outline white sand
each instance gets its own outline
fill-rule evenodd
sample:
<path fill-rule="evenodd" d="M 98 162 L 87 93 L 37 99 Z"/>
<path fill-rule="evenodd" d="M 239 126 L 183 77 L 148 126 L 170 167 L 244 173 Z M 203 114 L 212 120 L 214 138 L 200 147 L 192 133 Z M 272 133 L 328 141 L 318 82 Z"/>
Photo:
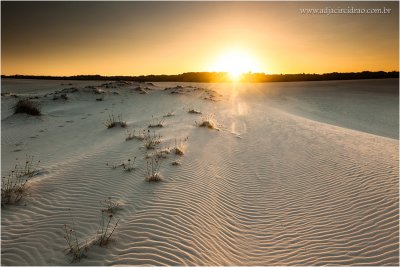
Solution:
<path fill-rule="evenodd" d="M 88 84 L 98 85 L 103 82 L 73 82 L 73 86 L 59 86 L 67 81 L 33 81 L 21 90 L 13 80 L 2 80 L 2 92 L 9 91 L 26 96 L 34 94 L 29 88 L 40 89 L 38 94 L 44 115 L 39 118 L 20 114 L 14 115 L 10 109 L 17 100 L 11 96 L 2 97 L 1 163 L 2 177 L 12 170 L 17 158 L 22 162 L 28 153 L 41 160 L 40 174 L 30 179 L 28 195 L 19 205 L 9 205 L 2 209 L 1 228 L 1 265 L 71 265 L 71 256 L 65 253 L 66 244 L 63 235 L 63 224 L 71 224 L 73 216 L 80 239 L 94 238 L 98 225 L 102 199 L 110 196 L 119 201 L 122 207 L 113 215 L 121 220 L 108 247 L 92 246 L 78 265 L 152 264 L 157 265 L 393 265 L 399 264 L 398 155 L 398 105 L 397 80 L 306 83 L 286 83 L 242 85 L 218 84 L 192 84 L 197 87 L 214 89 L 223 95 L 216 102 L 204 100 L 209 95 L 201 90 L 183 89 L 177 95 L 161 89 L 177 85 L 170 83 L 153 85 L 137 84 L 105 90 L 104 101 L 96 101 L 97 96 L 90 89 L 68 94 L 69 100 L 52 100 L 53 96 L 43 97 L 46 93 L 70 87 L 82 88 Z M 146 155 L 157 151 L 146 151 L 141 140 L 125 141 L 126 130 L 122 128 L 107 129 L 103 124 L 111 112 L 122 115 L 127 122 L 129 130 L 146 128 L 152 116 L 159 118 L 172 110 L 175 116 L 165 118 L 165 127 L 153 129 L 162 136 L 160 149 L 174 146 L 175 140 L 186 139 L 183 156 L 168 153 L 166 159 L 161 159 L 160 173 L 163 179 L 160 183 L 146 183 Z M 197 127 L 194 121 L 201 122 L 201 115 L 187 113 L 193 107 L 206 115 L 213 114 L 220 131 Z M 136 156 L 136 170 L 127 173 L 120 167 L 111 167 Z M 148 94 L 133 90 L 136 86 L 149 87 Z M 179 161 L 181 165 L 173 166 L 173 161 Z M 378 92 L 379 88 L 386 88 L 385 92 Z"/>

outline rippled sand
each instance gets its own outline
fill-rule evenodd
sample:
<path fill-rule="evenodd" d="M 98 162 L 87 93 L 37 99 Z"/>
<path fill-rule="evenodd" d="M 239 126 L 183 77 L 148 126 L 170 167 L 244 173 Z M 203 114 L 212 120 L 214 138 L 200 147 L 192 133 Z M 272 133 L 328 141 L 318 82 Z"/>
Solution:
<path fill-rule="evenodd" d="M 26 153 L 41 160 L 39 174 L 29 181 L 29 195 L 18 205 L 2 207 L 1 238 L 2 265 L 70 265 L 71 258 L 66 252 L 62 225 L 75 222 L 80 239 L 95 238 L 101 207 L 100 201 L 109 196 L 121 203 L 121 209 L 114 214 L 120 221 L 111 243 L 106 247 L 92 246 L 78 265 L 152 264 L 156 265 L 399 265 L 398 139 L 392 136 L 398 136 L 398 111 L 398 93 L 373 91 L 381 86 L 377 80 L 368 92 L 365 81 L 352 82 L 354 87 L 349 87 L 349 82 L 272 84 L 255 85 L 184 84 L 175 94 L 163 89 L 177 84 L 132 84 L 105 89 L 104 101 L 96 101 L 97 94 L 82 88 L 88 84 L 72 83 L 79 91 L 68 94 L 69 100 L 52 100 L 53 95 L 44 95 L 70 86 L 60 86 L 60 82 L 54 81 L 54 89 L 45 88 L 38 94 L 44 115 L 40 118 L 12 114 L 10 108 L 17 100 L 10 96 L 2 97 L 2 176 L 13 168 L 16 160 L 24 160 Z M 175 115 L 165 118 L 164 127 L 154 131 L 162 137 L 158 149 L 173 148 L 176 140 L 188 138 L 183 147 L 184 155 L 167 154 L 161 161 L 160 173 L 163 179 L 160 183 L 146 183 L 146 155 L 157 152 L 145 150 L 142 140 L 125 141 L 127 131 L 123 128 L 107 129 L 103 124 L 109 114 L 122 114 L 130 130 L 146 129 L 152 117 L 161 118 L 170 111 Z M 131 173 L 111 166 L 136 157 L 135 168 Z M 197 127 L 203 116 L 210 115 L 219 130 Z M 324 88 L 351 88 L 345 93 L 323 92 Z M 17 95 L 32 96 L 32 91 L 19 91 L 13 87 Z M 397 84 L 381 80 L 382 87 L 391 88 Z M 203 115 L 187 113 L 192 108 L 202 111 Z M 40 88 L 40 81 L 33 81 L 31 87 Z M 144 88 L 148 94 L 139 94 L 138 86 Z M 350 107 L 337 106 L 345 100 Z M 96 87 L 102 83 L 92 82 Z M 180 165 L 171 165 L 178 160 Z"/>

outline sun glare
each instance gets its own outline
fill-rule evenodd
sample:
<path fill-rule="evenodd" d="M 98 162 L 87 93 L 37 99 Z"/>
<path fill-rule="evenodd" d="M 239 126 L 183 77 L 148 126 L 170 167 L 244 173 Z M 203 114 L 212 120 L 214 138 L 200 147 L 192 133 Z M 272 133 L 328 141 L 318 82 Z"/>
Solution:
<path fill-rule="evenodd" d="M 233 50 L 225 53 L 220 56 L 215 62 L 214 66 L 213 71 L 224 72 L 228 72 L 231 80 L 235 81 L 240 80 L 241 74 L 249 72 L 255 72 L 259 71 L 257 64 L 253 57 L 246 53 L 242 51 Z"/>

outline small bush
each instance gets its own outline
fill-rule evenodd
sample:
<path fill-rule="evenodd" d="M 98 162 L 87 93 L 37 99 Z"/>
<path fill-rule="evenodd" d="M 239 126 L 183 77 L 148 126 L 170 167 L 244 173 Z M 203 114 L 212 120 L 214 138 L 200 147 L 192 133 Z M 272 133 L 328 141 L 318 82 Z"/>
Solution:
<path fill-rule="evenodd" d="M 165 119 L 163 118 L 159 119 L 155 118 L 152 116 L 152 120 L 150 122 L 148 126 L 150 128 L 160 128 L 164 127 L 164 123 Z"/>
<path fill-rule="evenodd" d="M 157 159 L 152 158 L 147 161 L 147 168 L 146 177 L 146 181 L 151 182 L 158 182 L 162 181 L 161 177 L 159 172 L 160 164 L 158 159 Z"/>
<path fill-rule="evenodd" d="M 38 166 L 40 162 L 34 163 L 34 157 L 27 155 L 25 163 L 23 167 L 22 167 L 17 163 L 14 168 L 9 174 L 7 178 L 2 176 L 1 189 L 1 206 L 3 207 L 8 204 L 14 204 L 19 202 L 26 194 L 27 188 L 28 190 L 27 184 L 28 180 L 32 177 L 38 173 Z"/>
<path fill-rule="evenodd" d="M 202 114 L 202 112 L 194 109 L 189 109 L 188 113 L 193 114 Z"/>
<path fill-rule="evenodd" d="M 103 207 L 102 211 L 103 210 L 109 213 L 115 213 L 120 207 L 120 203 L 116 201 L 115 201 L 111 199 L 113 198 L 110 197 L 106 198 L 102 201 L 99 202 L 101 203 Z"/>
<path fill-rule="evenodd" d="M 127 130 L 126 135 L 128 136 L 124 139 L 127 141 L 133 140 L 135 139 L 140 140 L 144 140 L 146 135 L 146 132 L 147 131 L 143 130 L 137 134 L 136 134 L 134 129 L 133 131 Z"/>
<path fill-rule="evenodd" d="M 164 119 L 166 117 L 171 117 L 175 115 L 174 111 L 170 111 L 172 112 L 168 112 L 163 115 Z"/>
<path fill-rule="evenodd" d="M 19 100 L 14 107 L 14 113 L 25 113 L 29 115 L 36 116 L 40 116 L 41 114 L 40 108 L 39 108 L 38 104 L 34 102 L 27 99 L 22 99 L 24 100 Z"/>
<path fill-rule="evenodd" d="M 106 210 L 103 209 L 101 215 L 102 213 L 102 216 L 98 233 L 98 238 L 97 238 L 99 246 L 103 246 L 107 245 L 119 222 L 119 218 L 115 223 L 111 222 L 116 220 L 112 214 L 108 214 L 107 215 Z"/>
<path fill-rule="evenodd" d="M 146 134 L 144 136 L 145 146 L 148 150 L 150 149 L 154 149 L 157 145 L 161 143 L 161 137 L 160 135 L 156 135 L 154 131 L 152 135 L 150 132 L 150 130 L 148 130 Z"/>
<path fill-rule="evenodd" d="M 71 254 L 73 258 L 72 257 L 72 262 L 80 261 L 80 259 L 84 257 L 86 252 L 87 252 L 89 247 L 88 246 L 87 241 L 83 242 L 84 243 L 80 242 L 77 236 L 76 230 L 68 225 L 64 224 L 64 231 L 65 233 L 64 238 L 66 241 L 68 248 L 67 247 L 68 253 L 69 254 Z"/>
<path fill-rule="evenodd" d="M 157 151 L 151 154 L 147 154 L 145 158 L 148 159 L 152 158 L 161 159 L 166 159 L 169 154 L 171 153 L 169 148 L 165 148 L 163 149 L 157 150 Z"/>
<path fill-rule="evenodd" d="M 3 177 L 1 185 L 1 206 L 3 207 L 8 204 L 14 204 L 19 202 L 24 196 L 26 192 L 27 188 L 26 184 L 29 180 L 22 177 L 15 177 L 14 175 L 10 175 L 8 178 L 4 177 Z"/>
<path fill-rule="evenodd" d="M 175 145 L 173 149 L 173 150 L 175 154 L 180 156 L 184 155 L 184 151 L 185 143 L 188 139 L 188 137 L 187 137 L 183 140 L 179 140 L 179 142 L 177 142 L 176 138 L 175 141 Z"/>
<path fill-rule="evenodd" d="M 126 122 L 122 120 L 122 116 L 121 114 L 116 117 L 118 118 L 115 118 L 114 114 L 110 114 L 109 117 L 104 124 L 108 129 L 113 128 L 119 126 L 123 128 L 125 128 L 127 127 L 127 123 Z"/>
<path fill-rule="evenodd" d="M 131 171 L 135 170 L 134 163 L 136 159 L 136 158 L 135 156 L 133 160 L 129 159 L 128 158 L 127 163 L 123 162 L 122 165 L 125 171 L 131 172 Z"/>
<path fill-rule="evenodd" d="M 202 117 L 202 121 L 201 123 L 197 123 L 196 121 L 196 125 L 199 125 L 197 126 L 202 127 L 212 129 L 217 129 L 218 131 L 218 128 L 214 118 L 212 115 L 209 115 Z"/>

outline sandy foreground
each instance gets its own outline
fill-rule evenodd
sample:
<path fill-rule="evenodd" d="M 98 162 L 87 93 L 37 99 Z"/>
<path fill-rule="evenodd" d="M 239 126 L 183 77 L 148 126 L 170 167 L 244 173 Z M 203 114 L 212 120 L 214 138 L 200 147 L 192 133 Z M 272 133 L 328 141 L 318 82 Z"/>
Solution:
<path fill-rule="evenodd" d="M 346 81 L 255 84 L 235 84 L 143 83 L 56 81 L 12 80 L 2 79 L 2 91 L 1 104 L 1 176 L 6 176 L 17 162 L 24 162 L 27 154 L 40 161 L 38 174 L 29 179 L 27 195 L 16 205 L 2 207 L 1 226 L 1 265 L 117 265 L 121 264 L 186 265 L 399 265 L 398 80 Z M 113 215 L 119 223 L 108 245 L 100 247 L 96 244 L 104 200 L 109 197 L 120 205 Z M 63 224 L 74 225 L 80 241 L 88 240 L 89 248 L 84 258 L 73 263 L 64 238 Z M 146 149 L 144 140 L 126 140 L 127 131 L 138 133 L 150 124 L 160 122 L 164 127 L 151 129 L 162 141 L 153 149 Z M 12 106 L 25 96 L 41 104 L 43 115 L 39 117 L 13 113 Z M 159 156 L 161 183 L 146 183 L 147 161 Z M 104 123 L 110 114 L 121 115 L 128 127 L 107 129 Z M 134 169 L 126 172 L 122 165 L 135 158 Z M 204 120 L 209 120 L 217 129 L 198 127 Z M 177 144 L 184 154 L 179 156 L 174 149 Z M 202 114 L 187 113 L 191 109 L 199 110 Z"/>

